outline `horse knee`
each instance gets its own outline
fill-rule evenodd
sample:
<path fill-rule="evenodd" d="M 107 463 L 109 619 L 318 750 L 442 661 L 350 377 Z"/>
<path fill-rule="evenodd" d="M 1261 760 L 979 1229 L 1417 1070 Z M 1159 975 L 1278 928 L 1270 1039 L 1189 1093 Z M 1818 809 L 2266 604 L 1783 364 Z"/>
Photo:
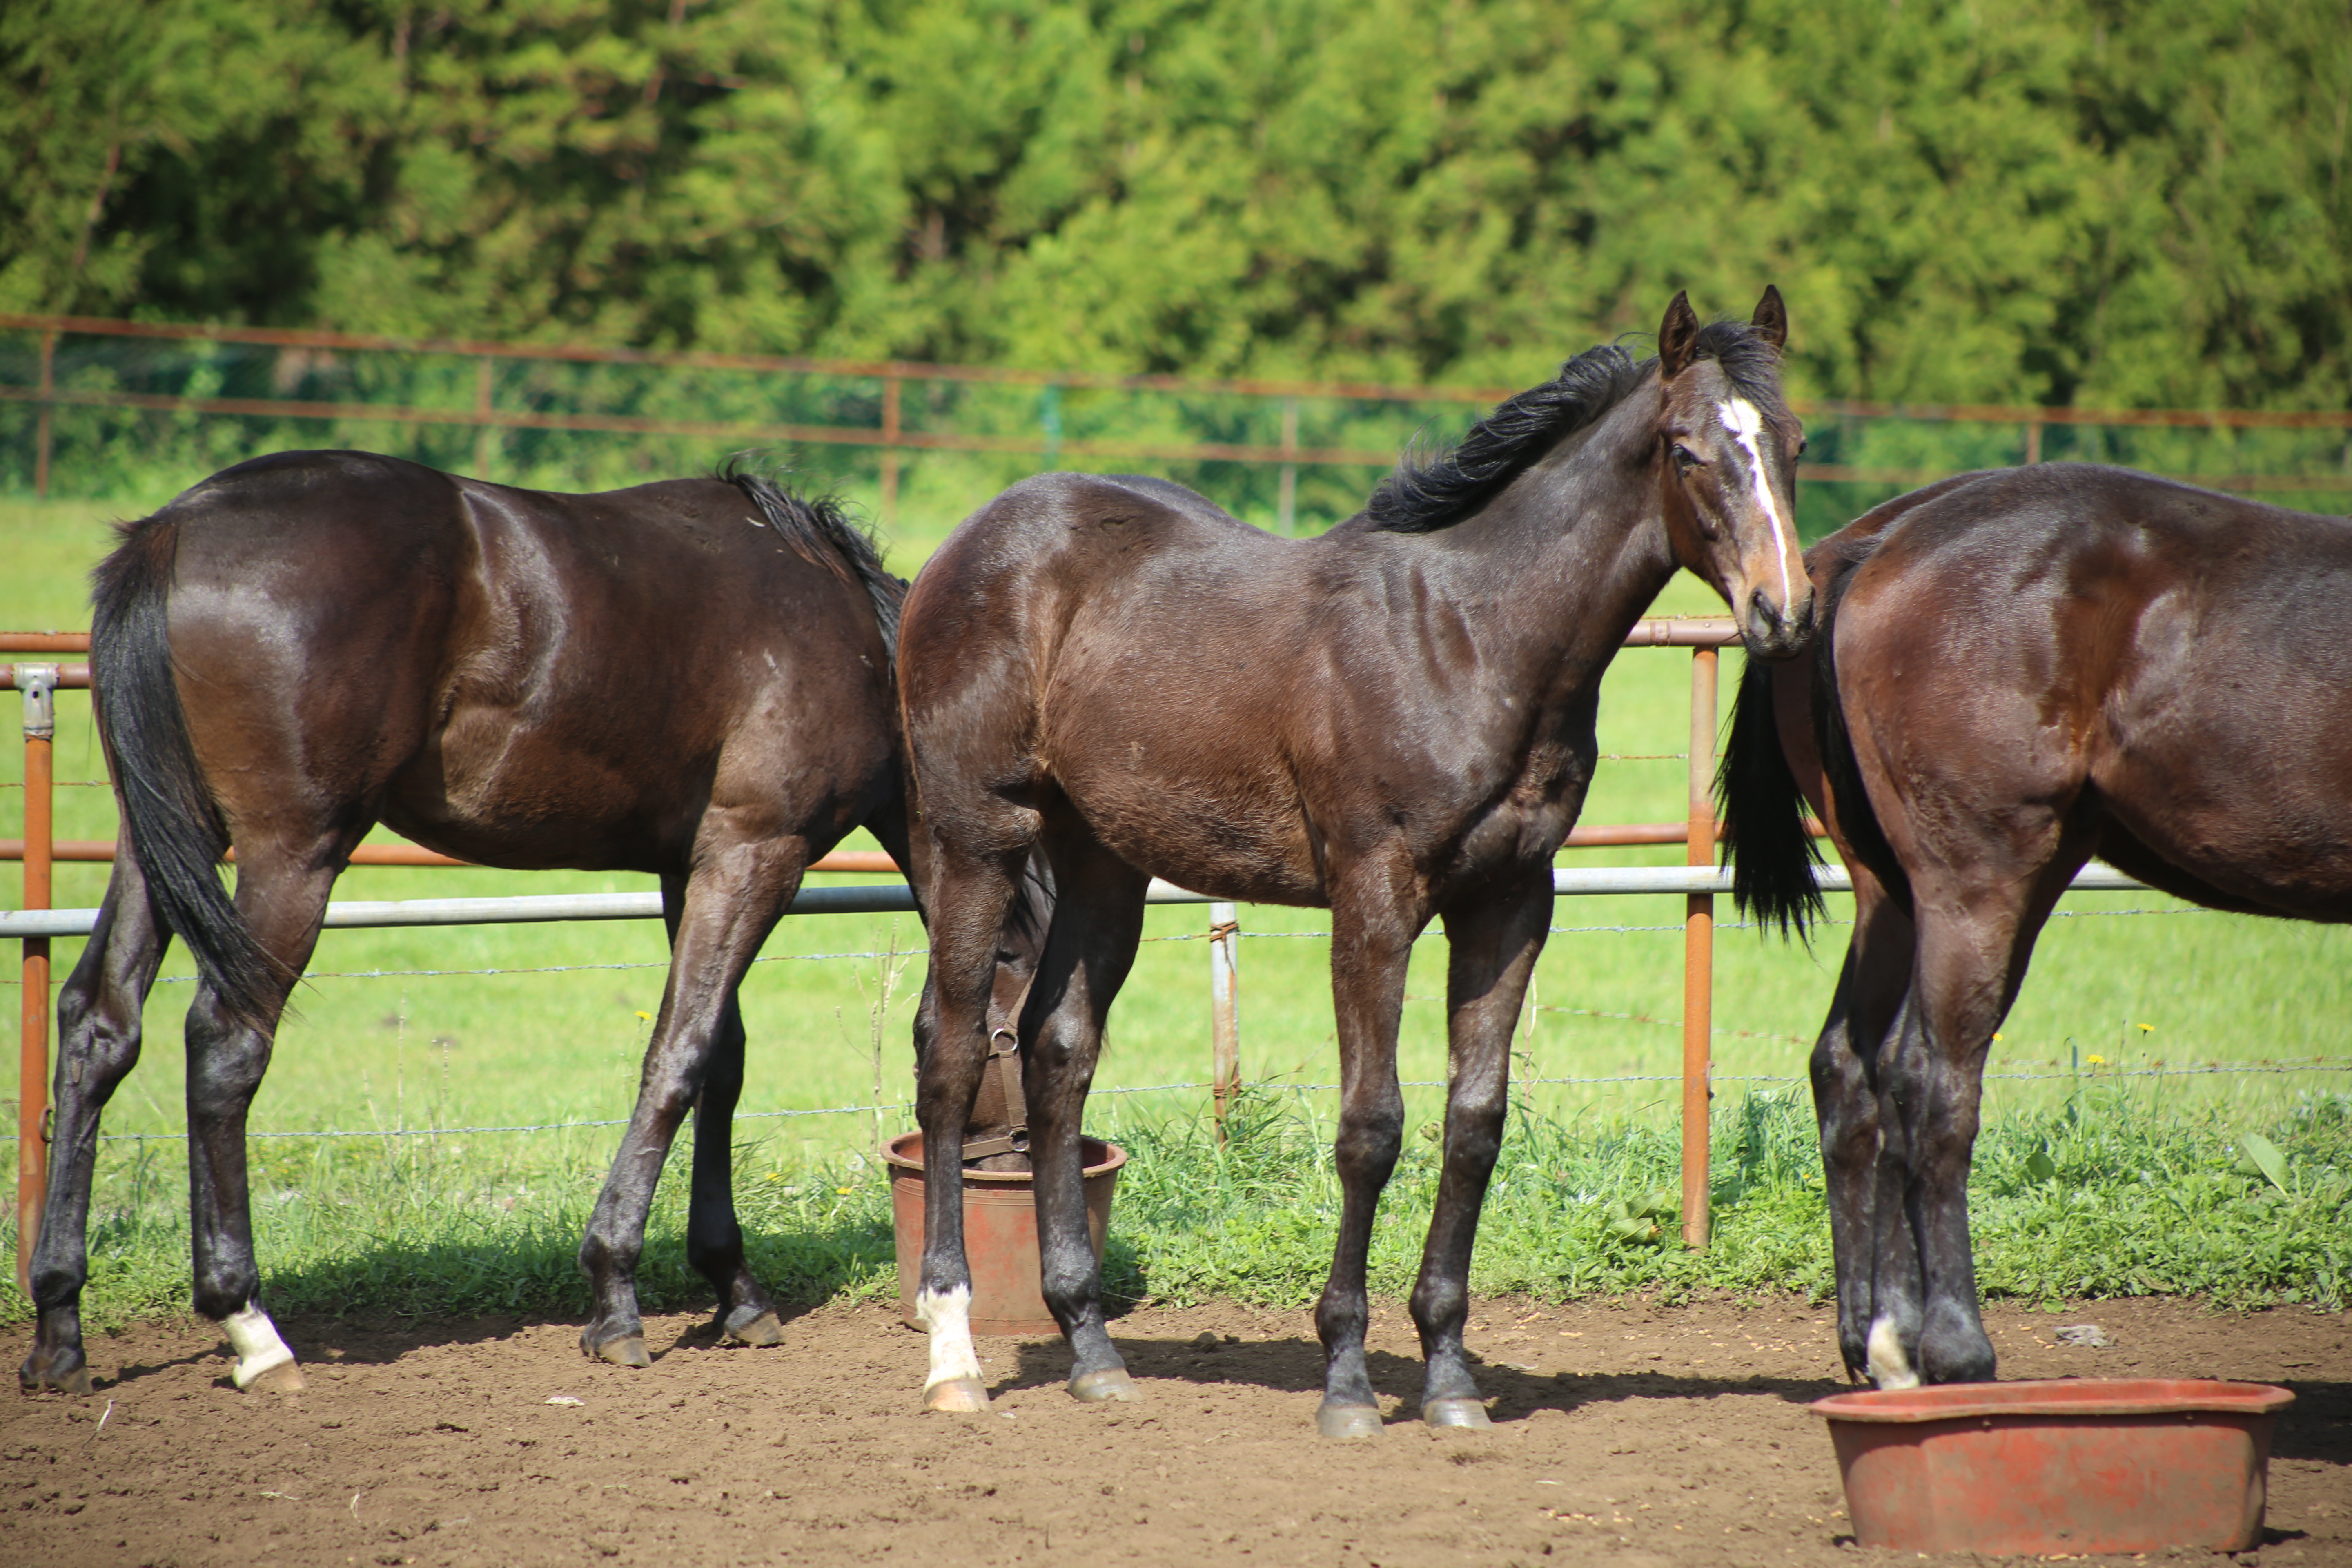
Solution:
<path fill-rule="evenodd" d="M 1334 1146 L 1335 1164 L 1344 1182 L 1368 1178 L 1383 1183 L 1392 1172 L 1402 1150 L 1403 1111 L 1401 1106 L 1345 1116 Z"/>

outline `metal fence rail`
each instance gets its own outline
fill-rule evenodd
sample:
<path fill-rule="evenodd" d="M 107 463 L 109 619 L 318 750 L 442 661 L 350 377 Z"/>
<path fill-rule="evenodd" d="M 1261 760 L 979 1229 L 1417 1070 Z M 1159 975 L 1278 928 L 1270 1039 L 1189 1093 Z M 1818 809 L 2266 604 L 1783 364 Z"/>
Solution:
<path fill-rule="evenodd" d="M 31 489 L 49 494 L 63 415 L 100 421 L 82 435 L 100 445 L 126 437 L 122 419 L 244 421 L 258 443 L 239 457 L 302 440 L 292 426 L 360 426 L 422 444 L 421 459 L 488 476 L 514 461 L 499 447 L 506 438 L 595 436 L 837 450 L 868 461 L 883 521 L 895 521 L 904 462 L 928 453 L 1071 460 L 1237 465 L 1274 478 L 1273 516 L 1286 531 L 1297 520 L 1302 469 L 1384 469 L 1416 434 L 1509 395 L 1512 388 L 1111 374 L 1072 371 L 395 337 L 310 331 L 0 313 L 0 406 L 28 411 Z M 1818 426 L 1803 478 L 1826 484 L 1906 487 L 1960 469 L 2056 457 L 2126 462 L 2227 489 L 2352 495 L 2352 411 L 2097 409 L 1814 399 L 1793 405 Z M 1360 485 L 1339 484 L 1333 495 L 1360 497 Z"/>

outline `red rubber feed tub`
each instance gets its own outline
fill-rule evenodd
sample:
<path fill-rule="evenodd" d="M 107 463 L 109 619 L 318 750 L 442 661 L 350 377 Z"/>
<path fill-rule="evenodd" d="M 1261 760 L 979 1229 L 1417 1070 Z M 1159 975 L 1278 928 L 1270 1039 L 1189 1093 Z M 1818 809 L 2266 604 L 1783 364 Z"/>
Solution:
<path fill-rule="evenodd" d="M 2179 1545 L 2237 1552 L 2260 1545 L 2273 1416 L 2294 1397 L 2284 1388 L 2219 1380 L 2043 1380 L 1840 1394 L 1810 1406 L 1830 1424 L 1858 1544 L 1928 1552 L 1969 1551 L 1997 1554 L 2137 1552 Z"/>
<path fill-rule="evenodd" d="M 972 1280 L 970 1327 L 978 1335 L 1057 1336 L 1061 1331 L 1042 1299 L 1041 1268 L 1031 1172 L 963 1171 L 963 1206 L 967 1260 Z M 892 1140 L 884 1152 L 891 1174 L 898 1275 L 902 1318 L 910 1326 L 920 1327 L 914 1311 L 925 1233 L 922 1134 L 915 1131 Z M 1097 1267 L 1103 1255 L 1117 1175 L 1128 1157 L 1118 1146 L 1088 1137 L 1081 1141 L 1089 1235 Z"/>

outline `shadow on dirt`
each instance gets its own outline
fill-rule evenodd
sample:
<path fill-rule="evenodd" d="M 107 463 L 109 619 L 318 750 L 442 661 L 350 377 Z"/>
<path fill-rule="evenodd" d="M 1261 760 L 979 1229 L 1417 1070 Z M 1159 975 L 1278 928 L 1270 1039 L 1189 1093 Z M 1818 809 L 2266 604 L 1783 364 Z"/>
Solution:
<path fill-rule="evenodd" d="M 1478 1363 L 1478 1382 L 1495 1418 L 1507 1421 L 1542 1409 L 1559 1409 L 1626 1398 L 1707 1398 L 1727 1394 L 1768 1395 L 1804 1404 L 1840 1390 L 1844 1384 L 1827 1379 L 1687 1377 L 1654 1373 L 1615 1374 L 1537 1374 L 1503 1363 Z M 1201 1385 L 1236 1384 L 1295 1393 L 1318 1393 L 1324 1384 L 1321 1345 L 1305 1337 L 1254 1342 L 1203 1334 L 1189 1341 L 1143 1340 L 1115 1336 L 1130 1372 L 1139 1378 L 1178 1380 Z M 1420 1359 L 1374 1349 L 1366 1359 L 1376 1394 L 1399 1400 L 1409 1412 L 1417 1410 L 1424 1369 Z M 1018 1370 L 997 1384 L 994 1392 L 1058 1384 L 1068 1376 L 1068 1352 L 1051 1342 L 1022 1344 Z"/>

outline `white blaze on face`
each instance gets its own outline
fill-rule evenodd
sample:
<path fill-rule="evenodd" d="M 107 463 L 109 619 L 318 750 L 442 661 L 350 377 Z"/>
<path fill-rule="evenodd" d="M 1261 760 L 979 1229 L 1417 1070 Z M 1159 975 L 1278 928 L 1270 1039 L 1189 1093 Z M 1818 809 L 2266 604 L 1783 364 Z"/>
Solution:
<path fill-rule="evenodd" d="M 1909 1389 L 1919 1385 L 1920 1379 L 1904 1353 L 1896 1326 L 1891 1319 L 1880 1318 L 1874 1322 L 1867 1342 L 1867 1369 L 1874 1385 L 1881 1390 Z"/>
<path fill-rule="evenodd" d="M 1782 605 L 1784 613 L 1793 601 L 1792 587 L 1788 567 L 1789 546 L 1782 516 L 1773 496 L 1759 443 L 1764 426 L 1759 410 L 1747 399 L 1735 397 L 1718 405 L 1718 421 L 1735 438 L 1748 458 L 1749 473 L 1757 501 L 1770 523 L 1783 590 Z"/>
<path fill-rule="evenodd" d="M 917 1318 L 929 1331 L 929 1372 L 925 1386 L 927 1392 L 943 1383 L 962 1379 L 978 1380 L 982 1375 L 969 1326 L 970 1288 L 960 1286 L 944 1292 L 919 1291 L 917 1303 Z"/>
<path fill-rule="evenodd" d="M 237 1388 L 243 1389 L 262 1374 L 294 1361 L 294 1355 L 278 1334 L 268 1315 L 257 1307 L 249 1305 L 224 1320 L 223 1328 L 238 1360 L 232 1377 Z"/>

